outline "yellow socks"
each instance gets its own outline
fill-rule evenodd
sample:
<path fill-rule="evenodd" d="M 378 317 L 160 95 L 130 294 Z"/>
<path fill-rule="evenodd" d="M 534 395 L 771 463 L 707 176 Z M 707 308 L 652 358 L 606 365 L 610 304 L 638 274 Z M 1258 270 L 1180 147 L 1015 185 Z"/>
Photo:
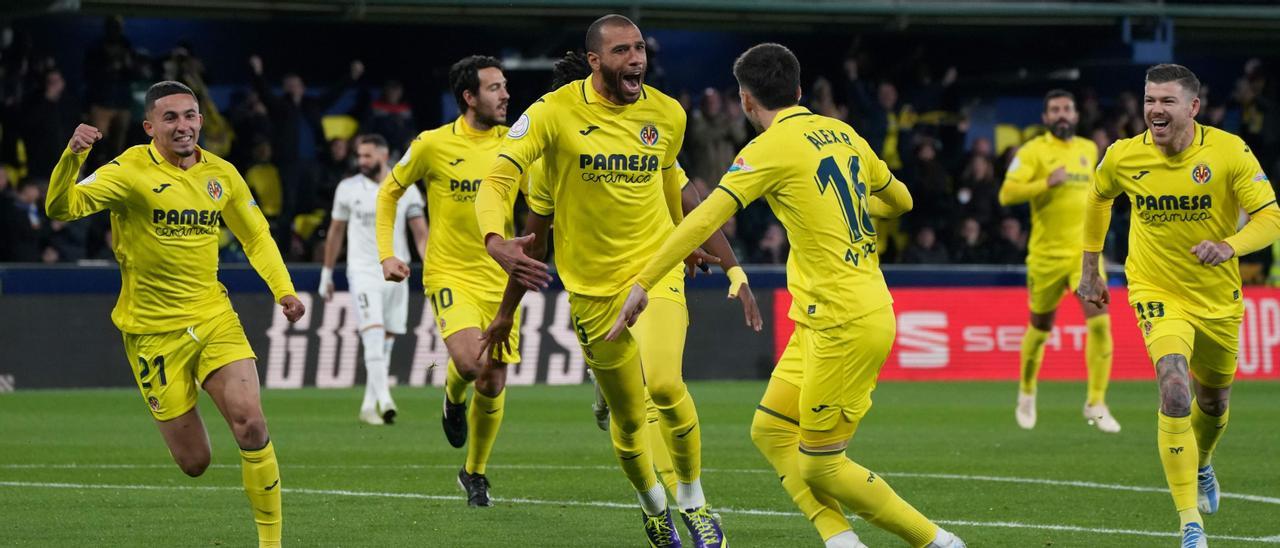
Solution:
<path fill-rule="evenodd" d="M 1113 342 L 1111 334 L 1109 314 L 1102 314 L 1086 320 L 1087 334 L 1085 351 L 1086 365 L 1088 373 L 1087 390 L 1087 405 L 1096 405 L 1104 402 L 1112 364 Z"/>
<path fill-rule="evenodd" d="M 659 479 L 670 495 L 674 497 L 677 493 L 677 478 L 674 472 L 674 465 L 666 444 L 662 431 L 659 425 L 660 418 L 658 410 L 646 392 L 646 421 L 647 425 L 646 436 L 650 446 L 655 469 Z"/>
<path fill-rule="evenodd" d="M 1021 363 L 1020 390 L 1022 394 L 1032 395 L 1036 393 L 1036 381 L 1044 356 L 1044 346 L 1051 332 L 1040 330 L 1028 324 L 1021 347 Z"/>
<path fill-rule="evenodd" d="M 686 391 L 683 397 L 672 406 L 665 408 L 655 405 L 660 418 L 659 426 L 665 445 L 669 452 L 675 474 L 678 480 L 686 483 L 699 479 L 701 470 L 701 433 L 698 427 L 697 411 L 691 396 Z M 662 446 L 655 446 L 654 450 L 659 450 Z"/>
<path fill-rule="evenodd" d="M 1157 438 L 1159 454 L 1175 506 L 1179 512 L 1183 525 L 1192 521 L 1202 523 L 1197 509 L 1197 462 L 1199 457 L 1195 435 L 1192 430 L 1191 417 L 1170 417 L 1161 412 L 1158 415 L 1158 434 Z"/>
<path fill-rule="evenodd" d="M 468 431 L 467 454 L 465 468 L 468 473 L 484 474 L 486 465 L 490 455 L 503 419 L 506 392 L 504 388 L 496 397 L 488 397 L 478 391 L 474 393 L 468 415 Z"/>
<path fill-rule="evenodd" d="M 1213 416 L 1203 412 L 1198 404 L 1193 401 L 1190 419 L 1191 427 L 1194 433 L 1198 449 L 1198 466 L 1203 467 L 1209 465 L 1214 451 L 1219 440 L 1223 434 L 1228 423 L 1229 408 L 1219 417 Z"/>
<path fill-rule="evenodd" d="M 453 404 L 465 403 L 466 399 L 466 391 L 470 381 L 465 380 L 459 373 L 453 360 L 449 358 L 447 366 L 445 389 L 446 397 L 449 402 Z"/>
<path fill-rule="evenodd" d="M 922 547 L 933 541 L 939 528 L 897 494 L 882 478 L 847 458 L 843 451 L 811 453 L 800 448 L 798 467 L 805 481 L 815 492 L 829 495 L 870 523 L 896 535 L 915 547 Z M 1195 500 L 1193 491 L 1192 505 Z"/>
<path fill-rule="evenodd" d="M 798 468 L 798 458 L 799 426 L 794 419 L 780 417 L 758 408 L 755 414 L 751 428 L 751 436 L 753 443 L 774 468 L 780 478 L 782 486 L 807 519 L 811 521 L 824 541 L 851 528 L 837 501 L 829 496 L 814 493 L 805 482 Z"/>
<path fill-rule="evenodd" d="M 257 528 L 260 548 L 272 548 L 280 546 L 282 533 L 282 510 L 280 477 L 278 465 L 272 443 L 268 441 L 267 445 L 261 449 L 252 451 L 240 450 L 242 461 L 242 478 L 245 491 L 253 510 L 254 518 Z"/>
<path fill-rule="evenodd" d="M 592 367 L 598 384 L 610 407 L 610 435 L 619 464 L 632 486 L 640 493 L 647 493 L 658 484 L 654 470 L 653 452 L 660 448 L 652 448 L 648 438 L 644 397 L 644 380 L 640 367 L 638 354 L 628 361 L 609 368 Z"/>

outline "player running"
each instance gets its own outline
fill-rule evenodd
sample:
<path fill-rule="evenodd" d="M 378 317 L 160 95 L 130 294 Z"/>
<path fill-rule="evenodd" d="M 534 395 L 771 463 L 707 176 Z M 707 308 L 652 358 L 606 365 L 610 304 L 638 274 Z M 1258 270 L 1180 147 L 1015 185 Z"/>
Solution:
<path fill-rule="evenodd" d="M 745 205 L 764 195 L 786 229 L 793 249 L 787 263 L 788 287 L 795 299 L 789 314 L 797 328 L 774 371 L 752 425 L 752 439 L 777 471 L 786 491 L 818 529 L 827 546 L 863 547 L 841 512 L 842 505 L 877 526 L 898 535 L 914 547 L 962 547 L 964 542 L 927 519 L 899 496 L 880 477 L 845 457 L 847 446 L 871 403 L 870 395 L 893 342 L 896 327 L 891 298 L 878 265 L 872 216 L 897 216 L 911 209 L 911 196 L 860 136 L 844 122 L 814 114 L 799 105 L 801 67 L 792 52 L 779 44 L 760 44 L 744 52 L 734 64 L 744 112 L 761 135 L 744 147 L 712 195 L 675 229 L 640 273 L 606 338 L 624 340 L 650 301 L 647 291 L 663 294 L 660 281 L 674 264 Z"/>
<path fill-rule="evenodd" d="M 508 350 L 490 365 L 478 360 L 481 330 L 491 321 L 499 307 L 507 274 L 490 260 L 476 235 L 475 195 L 486 170 L 492 165 L 506 130 L 507 94 L 505 77 L 498 59 L 476 55 L 460 60 L 450 68 L 450 83 L 461 114 L 454 122 L 419 134 L 382 184 L 378 194 L 377 233 L 378 251 L 385 280 L 400 282 L 410 274 L 409 266 L 394 254 L 393 235 L 399 200 L 416 181 L 423 180 L 426 190 L 427 216 L 432 226 L 426 244 L 423 275 L 424 288 L 433 309 L 438 327 L 449 353 L 442 422 L 447 441 L 457 449 L 467 444 L 466 461 L 458 475 L 458 483 L 467 493 L 469 506 L 491 506 L 486 466 L 504 416 L 506 365 L 520 362 L 518 331 L 510 333 Z M 504 238 L 513 234 L 512 212 L 514 192 L 498 225 Z M 469 414 L 466 401 L 467 386 L 476 383 Z"/>
<path fill-rule="evenodd" d="M 531 234 L 516 240 L 504 235 L 504 220 L 509 218 L 516 180 L 539 159 L 544 162 L 546 185 L 552 186 L 558 269 L 569 295 L 572 320 L 587 362 L 611 409 L 611 438 L 621 467 L 640 497 L 645 532 L 652 546 L 680 546 L 681 542 L 653 467 L 653 448 L 646 438 L 645 384 L 660 415 L 659 423 L 677 475 L 676 503 L 696 546 L 723 547 L 726 541 L 717 518 L 708 511 L 701 484 L 701 438 L 696 408 L 682 377 L 682 351 L 687 322 L 682 268 L 670 268 L 663 279 L 662 299 L 655 298 L 655 340 L 665 341 L 664 358 L 641 367 L 641 345 L 629 334 L 616 342 L 603 339 L 625 297 L 625 288 L 681 216 L 680 171 L 675 160 L 685 132 L 685 114 L 677 102 L 643 83 L 646 66 L 645 41 L 636 25 L 621 15 L 607 15 L 595 21 L 586 32 L 586 50 L 593 74 L 541 97 L 514 123 L 481 189 L 476 206 L 481 233 L 491 256 L 523 287 L 536 290 L 548 282 L 546 265 L 526 255 L 537 242 Z"/>
<path fill-rule="evenodd" d="M 344 235 L 349 242 L 346 271 L 350 290 L 357 304 L 353 310 L 362 343 L 367 380 L 365 393 L 359 415 L 360 420 L 371 425 L 392 424 L 398 412 L 388 386 L 389 364 L 395 336 L 405 334 L 408 314 L 408 285 L 385 281 L 379 264 L 375 227 L 376 205 L 379 184 L 388 174 L 388 144 L 381 135 L 367 134 L 355 138 L 359 173 L 340 182 L 335 193 L 331 224 L 326 236 L 319 292 L 327 302 L 334 295 L 333 268 L 343 246 Z M 422 195 L 414 185 L 406 188 L 406 197 L 399 201 L 395 212 L 394 249 L 396 258 L 407 263 L 410 256 L 405 229 L 406 222 L 412 231 L 418 249 L 424 249 L 427 233 Z"/>
<path fill-rule="evenodd" d="M 1019 151 L 998 194 L 1001 205 L 1008 206 L 1026 202 L 1031 204 L 1032 232 L 1027 260 L 1027 282 L 1029 297 L 1030 319 L 1021 347 L 1021 372 L 1015 419 L 1023 429 L 1033 429 L 1036 423 L 1036 399 L 1037 377 L 1044 358 L 1045 343 L 1050 337 L 1057 309 L 1064 293 L 1077 287 L 1081 276 L 1079 258 L 1086 196 L 1092 186 L 1098 151 L 1093 141 L 1075 135 L 1078 118 L 1073 94 L 1056 88 L 1045 95 L 1042 120 L 1049 131 L 1024 145 Z M 1085 356 L 1088 379 L 1084 418 L 1103 432 L 1118 433 L 1121 426 L 1111 415 L 1104 398 L 1110 375 L 1113 345 L 1107 308 L 1080 299 L 1087 325 Z M 1089 267 L 1101 271 L 1101 263 Z"/>
<path fill-rule="evenodd" d="M 264 219 L 241 176 L 230 163 L 198 147 L 202 119 L 194 92 L 180 82 L 164 81 L 152 85 L 145 94 L 143 127 L 152 142 L 132 147 L 78 183 L 74 182 L 93 144 L 103 137 L 99 130 L 89 125 L 79 125 L 51 176 L 45 208 L 51 218 L 68 222 L 110 209 L 114 252 L 121 269 L 122 290 L 111 319 L 122 333 L 125 352 L 141 392 L 176 464 L 191 477 L 201 476 L 211 462 L 210 442 L 197 408 L 197 386 L 206 390 L 227 422 L 240 450 L 243 485 L 251 505 L 261 547 L 280 547 L 282 523 L 280 473 L 261 407 L 255 356 L 225 290 L 217 279 L 220 224 L 225 221 L 291 323 L 305 313 Z"/>
<path fill-rule="evenodd" d="M 1228 422 L 1228 401 L 1236 369 L 1243 305 L 1237 257 L 1270 246 L 1280 235 L 1280 214 L 1271 184 L 1251 150 L 1238 136 L 1193 121 L 1200 108 L 1200 82 L 1194 73 L 1181 65 L 1163 64 L 1146 70 L 1143 116 L 1149 129 L 1141 135 L 1115 142 L 1102 159 L 1086 210 L 1082 265 L 1096 265 L 1109 227 L 1112 199 L 1124 192 L 1133 204 L 1126 271 L 1129 287 L 1129 304 L 1133 307 L 1158 379 L 1160 401 L 1157 438 L 1158 451 L 1180 521 L 1183 548 L 1207 546 L 1202 515 L 1217 512 L 1220 488 L 1210 460 Z M 1110 299 L 1104 281 L 1090 268 L 1085 268 L 1078 291 L 1082 298 L 1103 305 Z M 1235 230 L 1241 210 L 1251 217 L 1242 229 Z"/>

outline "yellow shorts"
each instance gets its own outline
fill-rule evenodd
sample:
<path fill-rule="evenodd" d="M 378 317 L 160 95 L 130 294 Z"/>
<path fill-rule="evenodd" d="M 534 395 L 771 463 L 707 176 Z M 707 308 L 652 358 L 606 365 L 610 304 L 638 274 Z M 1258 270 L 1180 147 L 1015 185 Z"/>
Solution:
<path fill-rule="evenodd" d="M 836 428 L 840 421 L 857 424 L 871 407 L 871 394 L 876 386 L 878 375 L 890 352 L 896 333 L 896 319 L 892 306 L 888 305 L 841 326 L 824 330 L 815 330 L 798 325 L 774 372 L 774 377 L 800 387 L 799 419 L 802 430 L 827 431 Z"/>
<path fill-rule="evenodd" d="M 216 370 L 235 361 L 256 358 L 235 312 L 229 306 L 226 311 L 187 329 L 155 334 L 123 334 L 124 347 L 142 395 L 155 419 L 164 422 L 179 417 L 193 408 L 198 400 L 197 388 Z"/>
<path fill-rule="evenodd" d="M 1081 262 L 1078 256 L 1058 259 L 1037 259 L 1027 261 L 1027 275 L 1028 303 L 1030 311 L 1035 314 L 1043 314 L 1057 310 L 1065 291 L 1077 289 L 1082 275 Z M 1099 272 L 1103 280 L 1106 281 L 1106 273 L 1100 258 L 1099 263 Z"/>
<path fill-rule="evenodd" d="M 569 299 L 572 325 L 583 351 L 585 360 L 591 367 L 609 369 L 630 360 L 638 350 L 638 344 L 629 329 L 613 342 L 603 340 L 616 321 L 630 291 L 629 287 L 617 295 L 606 297 L 589 296 L 570 292 Z M 682 264 L 667 275 L 649 290 L 649 299 L 665 299 L 686 306 Z"/>
<path fill-rule="evenodd" d="M 427 296 L 434 312 L 435 320 L 442 339 L 447 339 L 454 334 L 465 329 L 474 328 L 482 331 L 487 328 L 497 314 L 501 301 L 482 298 L 466 288 L 458 286 L 436 288 L 427 287 Z M 522 362 L 519 347 L 522 311 L 518 307 L 513 322 L 513 327 L 508 337 L 511 351 L 502 353 L 502 363 L 513 364 Z"/>
<path fill-rule="evenodd" d="M 1155 365 L 1165 355 L 1178 354 L 1188 356 L 1191 373 L 1199 384 L 1213 388 L 1224 388 L 1232 384 L 1236 370 L 1241 316 L 1213 319 L 1202 318 L 1188 313 L 1178 300 L 1155 294 L 1148 295 L 1131 293 L 1130 304 L 1134 309 L 1150 358 Z"/>

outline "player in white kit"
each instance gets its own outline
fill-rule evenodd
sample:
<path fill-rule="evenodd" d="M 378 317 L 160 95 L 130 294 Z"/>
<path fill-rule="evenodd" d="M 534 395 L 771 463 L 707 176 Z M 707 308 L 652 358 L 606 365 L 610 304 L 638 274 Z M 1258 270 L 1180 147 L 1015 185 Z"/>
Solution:
<path fill-rule="evenodd" d="M 376 199 L 380 182 L 387 176 L 389 151 L 386 141 L 380 135 L 368 134 L 356 138 L 359 173 L 340 182 L 335 193 L 331 222 L 324 246 L 325 251 L 319 293 L 328 302 L 334 294 L 332 271 L 343 245 L 343 235 L 349 241 L 346 270 L 350 293 L 357 305 L 354 309 L 364 352 L 364 361 L 367 377 L 365 393 L 359 416 L 361 421 L 374 425 L 391 424 L 397 412 L 388 384 L 389 362 L 395 336 L 406 333 L 408 290 L 407 283 L 385 282 L 378 254 L 375 232 Z M 406 263 L 411 259 L 404 225 L 410 225 L 418 250 L 424 250 L 428 231 L 424 216 L 424 199 L 416 187 L 410 186 L 397 206 L 394 247 L 396 256 Z"/>

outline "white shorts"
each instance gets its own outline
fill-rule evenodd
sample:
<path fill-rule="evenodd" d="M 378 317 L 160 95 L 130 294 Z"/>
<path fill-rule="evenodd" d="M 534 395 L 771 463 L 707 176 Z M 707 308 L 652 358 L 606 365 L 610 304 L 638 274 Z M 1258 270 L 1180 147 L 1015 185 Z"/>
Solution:
<path fill-rule="evenodd" d="M 357 317 L 358 329 L 362 331 L 371 326 L 382 325 L 388 334 L 402 335 L 406 332 L 408 305 L 408 282 L 397 283 L 386 281 L 381 274 L 348 272 L 349 289 L 354 303 L 353 310 Z"/>

